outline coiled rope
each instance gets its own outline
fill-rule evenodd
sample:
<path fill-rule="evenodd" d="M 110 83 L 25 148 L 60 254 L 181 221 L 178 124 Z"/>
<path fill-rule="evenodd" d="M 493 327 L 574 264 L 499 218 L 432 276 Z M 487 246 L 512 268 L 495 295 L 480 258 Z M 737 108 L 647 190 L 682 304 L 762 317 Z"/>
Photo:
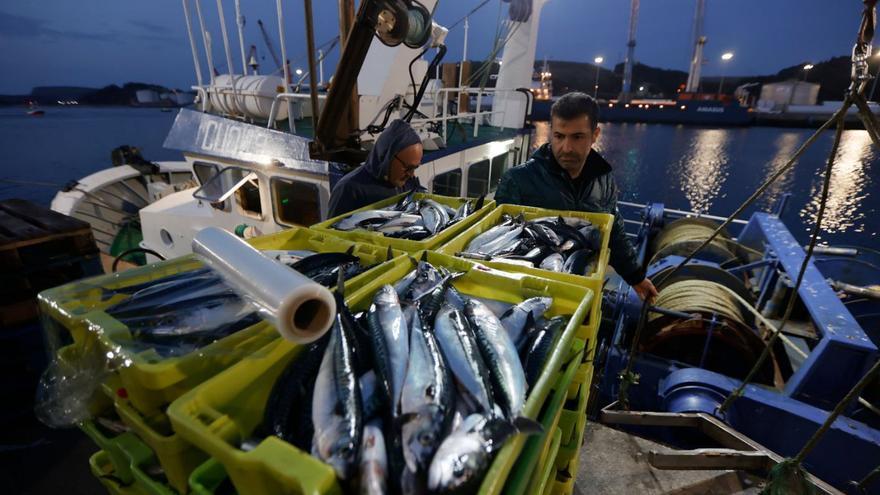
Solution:
<path fill-rule="evenodd" d="M 685 313 L 714 313 L 746 326 L 745 319 L 742 309 L 735 298 L 730 296 L 730 293 L 722 289 L 728 289 L 716 283 L 697 279 L 690 279 L 675 282 L 665 287 L 660 291 L 655 303 L 659 307 Z M 661 317 L 659 313 L 652 313 L 649 317 L 649 322 Z"/>
<path fill-rule="evenodd" d="M 689 242 L 703 242 L 710 238 L 714 232 L 715 228 L 709 225 L 678 221 L 672 223 L 661 231 L 656 240 L 655 252 L 661 252 L 668 248 L 677 244 Z M 729 246 L 732 241 L 727 235 L 722 234 L 711 240 L 709 245 L 716 249 L 727 253 L 731 257 L 735 256 Z"/>

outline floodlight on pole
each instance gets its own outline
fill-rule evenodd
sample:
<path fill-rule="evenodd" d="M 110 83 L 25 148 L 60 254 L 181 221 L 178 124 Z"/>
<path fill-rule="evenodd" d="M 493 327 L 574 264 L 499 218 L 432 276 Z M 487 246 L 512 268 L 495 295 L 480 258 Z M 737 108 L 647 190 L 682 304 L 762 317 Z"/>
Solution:
<path fill-rule="evenodd" d="M 814 68 L 813 64 L 808 63 L 803 66 L 804 80 L 805 81 L 807 81 L 808 77 L 808 71 L 809 71 Z"/>
<path fill-rule="evenodd" d="M 598 96 L 599 78 L 599 74 L 600 66 L 605 59 L 601 56 L 597 56 L 594 60 L 596 67 L 595 71 L 596 73 L 594 88 L 594 97 L 596 100 Z"/>
<path fill-rule="evenodd" d="M 721 64 L 721 80 L 719 84 L 718 94 L 718 98 L 720 101 L 723 90 L 724 76 L 724 70 L 725 64 Z M 726 52 L 721 55 L 722 62 L 726 62 L 732 59 L 734 55 L 733 52 Z"/>

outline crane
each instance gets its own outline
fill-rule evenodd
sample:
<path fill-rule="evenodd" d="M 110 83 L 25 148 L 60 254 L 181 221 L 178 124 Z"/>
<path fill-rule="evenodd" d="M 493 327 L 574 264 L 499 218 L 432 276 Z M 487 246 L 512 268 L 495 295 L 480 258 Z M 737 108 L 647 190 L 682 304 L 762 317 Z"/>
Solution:
<path fill-rule="evenodd" d="M 269 37 L 261 20 L 258 19 L 257 23 L 259 27 L 265 44 L 268 50 L 276 65 L 276 70 L 281 69 L 282 67 L 282 63 L 276 53 Z"/>

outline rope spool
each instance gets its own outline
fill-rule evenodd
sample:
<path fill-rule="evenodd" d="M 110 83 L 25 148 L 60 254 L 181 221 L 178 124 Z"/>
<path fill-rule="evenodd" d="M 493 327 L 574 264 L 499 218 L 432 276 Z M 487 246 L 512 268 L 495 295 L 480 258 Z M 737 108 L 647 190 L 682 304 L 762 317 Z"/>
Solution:
<path fill-rule="evenodd" d="M 710 314 L 714 313 L 746 326 L 746 321 L 741 306 L 730 294 L 719 287 L 716 283 L 699 280 L 681 280 L 667 286 L 660 291 L 655 305 L 664 308 L 686 313 L 697 313 Z M 651 314 L 648 321 L 652 322 L 661 316 L 658 314 Z"/>
<path fill-rule="evenodd" d="M 698 272 L 672 280 L 660 287 L 655 305 L 663 309 L 695 316 L 688 319 L 657 313 L 649 313 L 646 328 L 651 336 L 643 344 L 642 351 L 704 368 L 738 378 L 744 376 L 754 364 L 765 346 L 760 336 L 752 330 L 753 316 L 745 305 L 752 304 L 745 299 L 739 300 L 735 290 L 726 288 L 721 279 L 712 280 L 708 275 L 703 280 Z M 774 360 L 763 367 L 757 381 L 770 385 L 774 384 L 779 374 L 778 363 Z"/>
<path fill-rule="evenodd" d="M 653 255 L 651 263 L 670 255 L 687 256 L 706 240 L 709 239 L 718 226 L 716 222 L 702 218 L 684 218 L 668 223 L 657 236 L 653 244 Z M 715 239 L 699 253 L 699 258 L 704 260 L 721 264 L 737 259 L 735 244 L 726 231 L 722 231 Z"/>

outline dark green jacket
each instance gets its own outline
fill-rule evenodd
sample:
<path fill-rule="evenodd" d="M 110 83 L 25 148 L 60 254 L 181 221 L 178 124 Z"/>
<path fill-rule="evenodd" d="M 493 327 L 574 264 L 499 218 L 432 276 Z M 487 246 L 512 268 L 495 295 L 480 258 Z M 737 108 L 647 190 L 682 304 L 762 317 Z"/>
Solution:
<path fill-rule="evenodd" d="M 644 270 L 638 265 L 635 250 L 625 233 L 623 220 L 617 208 L 617 190 L 611 167 L 605 159 L 594 150 L 590 151 L 583 171 L 586 181 L 578 187 L 553 157 L 549 144 L 545 144 L 536 150 L 528 161 L 507 171 L 501 180 L 494 198 L 498 204 L 516 204 L 549 209 L 609 213 L 615 216 L 610 239 L 610 263 L 628 284 L 633 285 L 644 279 Z"/>

